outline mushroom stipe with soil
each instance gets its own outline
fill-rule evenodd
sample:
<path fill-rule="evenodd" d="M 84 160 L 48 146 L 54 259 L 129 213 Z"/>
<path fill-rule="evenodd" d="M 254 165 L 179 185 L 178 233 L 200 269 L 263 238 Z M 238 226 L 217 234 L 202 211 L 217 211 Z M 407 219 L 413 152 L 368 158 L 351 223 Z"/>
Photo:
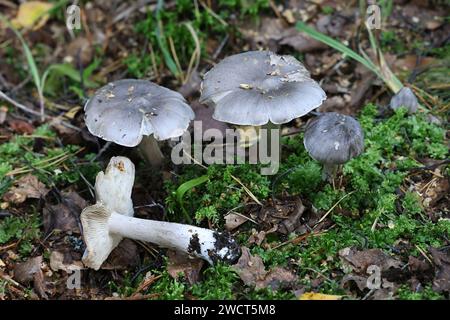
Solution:
<path fill-rule="evenodd" d="M 83 236 L 86 244 L 86 248 L 82 261 L 88 267 L 98 270 L 114 248 L 118 245 L 122 238 L 127 238 L 150 242 L 162 247 L 174 249 L 203 259 L 212 264 L 218 261 L 222 261 L 230 263 L 234 262 L 240 257 L 240 248 L 236 240 L 228 234 L 185 224 L 134 218 L 131 195 L 135 174 L 134 164 L 126 157 L 112 157 L 104 173 L 100 172 L 96 179 L 95 188 L 97 203 L 84 209 L 81 214 L 81 220 L 83 228 Z"/>

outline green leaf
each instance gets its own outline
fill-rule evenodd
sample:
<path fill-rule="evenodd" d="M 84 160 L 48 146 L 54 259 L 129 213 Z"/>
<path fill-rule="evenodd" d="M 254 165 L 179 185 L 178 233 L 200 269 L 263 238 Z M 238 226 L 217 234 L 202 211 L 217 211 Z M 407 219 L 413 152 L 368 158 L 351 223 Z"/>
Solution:
<path fill-rule="evenodd" d="M 197 178 L 192 179 L 180 185 L 176 191 L 176 197 L 188 221 L 191 222 L 192 220 L 191 218 L 184 207 L 183 202 L 183 197 L 186 192 L 199 185 L 204 183 L 209 180 L 209 176 L 208 175 L 204 175 Z"/>
<path fill-rule="evenodd" d="M 64 64 L 54 64 L 48 67 L 43 76 L 43 84 L 45 87 L 45 81 L 48 76 L 53 72 L 59 75 L 65 76 L 76 82 L 81 83 L 81 79 L 80 72 L 71 65 L 71 64 L 66 63 Z M 96 83 L 88 79 L 83 79 L 84 83 L 86 87 L 96 87 L 97 85 Z M 83 73 L 83 77 L 85 76 Z"/>
<path fill-rule="evenodd" d="M 325 35 L 307 26 L 302 22 L 297 22 L 296 28 L 300 31 L 304 32 L 314 39 L 318 41 L 322 42 L 331 47 L 339 51 L 353 59 L 359 62 L 379 76 L 382 77 L 379 71 L 372 61 L 366 59 L 351 49 L 340 42 Z"/>

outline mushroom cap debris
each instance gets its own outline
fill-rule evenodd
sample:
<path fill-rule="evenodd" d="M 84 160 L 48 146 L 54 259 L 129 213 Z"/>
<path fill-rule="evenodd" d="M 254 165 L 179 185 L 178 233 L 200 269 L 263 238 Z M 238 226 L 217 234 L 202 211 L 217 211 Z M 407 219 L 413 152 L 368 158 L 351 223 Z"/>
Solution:
<path fill-rule="evenodd" d="M 294 57 L 285 55 L 278 55 L 269 51 L 251 51 L 227 57 L 205 74 L 202 84 L 200 102 L 215 107 L 213 118 L 219 121 L 240 125 L 250 125 L 254 126 L 266 124 L 270 121 L 275 124 L 282 124 L 304 115 L 321 105 L 326 98 L 326 94 L 318 84 L 311 78 L 309 73 L 303 65 Z"/>
<path fill-rule="evenodd" d="M 86 104 L 84 108 L 85 114 L 85 122 L 89 131 L 94 135 L 108 141 L 114 142 L 120 145 L 131 147 L 138 145 L 144 136 L 153 134 L 157 140 L 164 140 L 180 136 L 185 132 L 189 125 L 190 121 L 194 119 L 194 113 L 181 94 L 146 80 L 125 79 L 112 82 L 99 89 L 95 94 Z"/>
<path fill-rule="evenodd" d="M 363 152 L 364 146 L 364 135 L 359 122 L 350 116 L 339 114 L 334 112 L 330 112 L 321 115 L 308 124 L 305 132 L 304 141 L 304 146 L 312 158 L 323 164 L 329 164 L 331 165 L 342 164 L 359 155 Z"/>

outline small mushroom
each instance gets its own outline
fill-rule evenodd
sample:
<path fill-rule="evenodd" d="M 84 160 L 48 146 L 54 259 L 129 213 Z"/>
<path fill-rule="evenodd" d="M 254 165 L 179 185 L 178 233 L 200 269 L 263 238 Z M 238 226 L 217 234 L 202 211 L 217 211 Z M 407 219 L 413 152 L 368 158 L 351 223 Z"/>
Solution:
<path fill-rule="evenodd" d="M 404 87 L 392 97 L 390 103 L 390 107 L 393 111 L 401 107 L 405 107 L 408 111 L 409 115 L 417 112 L 419 105 L 417 98 L 411 89 L 407 87 Z"/>
<path fill-rule="evenodd" d="M 237 125 L 265 126 L 268 131 L 267 138 L 271 139 L 272 129 L 279 129 L 280 125 L 302 116 L 319 107 L 326 98 L 326 94 L 318 84 L 311 78 L 310 74 L 300 62 L 292 56 L 284 55 L 278 55 L 269 51 L 250 51 L 227 57 L 205 74 L 202 84 L 200 102 L 214 107 L 213 119 Z"/>
<path fill-rule="evenodd" d="M 92 134 L 105 140 L 114 142 L 120 145 L 131 147 L 138 145 L 144 156 L 152 165 L 158 166 L 162 163 L 163 157 L 156 140 L 160 141 L 181 136 L 185 132 L 194 116 L 193 111 L 182 96 L 178 93 L 145 80 L 125 79 L 112 82 L 99 89 L 84 107 L 85 115 L 85 122 L 88 129 Z"/>
<path fill-rule="evenodd" d="M 93 205 L 85 208 L 80 215 L 83 228 L 83 235 L 86 245 L 86 249 L 82 259 L 84 264 L 89 267 L 98 270 L 110 253 L 124 237 L 132 239 L 150 242 L 163 247 L 178 250 L 206 260 L 211 264 L 217 261 L 233 262 L 239 258 L 240 248 L 237 242 L 227 233 L 222 233 L 207 229 L 189 225 L 135 218 L 133 216 L 133 208 L 131 195 L 135 174 L 134 164 L 127 158 L 123 157 L 112 157 L 105 172 L 100 172 L 97 176 L 95 186 L 97 202 Z"/>
<path fill-rule="evenodd" d="M 323 164 L 324 168 L 323 174 L 323 178 L 332 181 L 339 165 L 343 164 L 362 153 L 364 148 L 364 135 L 359 122 L 350 116 L 340 114 L 332 112 L 322 114 L 312 121 L 307 125 L 304 137 L 304 145 L 310 156 L 317 161 Z"/>

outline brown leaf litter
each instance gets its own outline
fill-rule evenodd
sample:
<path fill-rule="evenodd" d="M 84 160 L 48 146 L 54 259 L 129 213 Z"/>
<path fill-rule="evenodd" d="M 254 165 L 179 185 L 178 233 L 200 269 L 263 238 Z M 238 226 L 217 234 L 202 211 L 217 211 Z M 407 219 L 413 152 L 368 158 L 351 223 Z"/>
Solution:
<path fill-rule="evenodd" d="M 39 181 L 37 177 L 30 174 L 28 174 L 15 181 L 13 187 L 9 191 L 4 194 L 3 199 L 5 201 L 17 204 L 23 203 L 27 199 L 31 198 L 38 199 L 43 198 L 49 191 L 42 182 Z"/>
<path fill-rule="evenodd" d="M 202 268 L 204 264 L 203 260 L 198 258 L 194 258 L 180 252 L 172 250 L 167 251 L 168 258 L 168 262 L 167 271 L 172 278 L 177 279 L 179 278 L 180 274 L 184 276 L 187 281 L 190 285 L 197 283 L 200 279 L 200 273 Z"/>
<path fill-rule="evenodd" d="M 261 257 L 251 255 L 250 251 L 247 247 L 242 247 L 242 255 L 236 264 L 231 267 L 237 272 L 237 273 L 245 285 L 260 289 L 269 287 L 273 290 L 277 290 L 281 288 L 291 287 L 297 280 L 297 276 L 289 270 L 280 267 L 276 267 L 271 270 L 267 271 L 266 270 Z"/>

